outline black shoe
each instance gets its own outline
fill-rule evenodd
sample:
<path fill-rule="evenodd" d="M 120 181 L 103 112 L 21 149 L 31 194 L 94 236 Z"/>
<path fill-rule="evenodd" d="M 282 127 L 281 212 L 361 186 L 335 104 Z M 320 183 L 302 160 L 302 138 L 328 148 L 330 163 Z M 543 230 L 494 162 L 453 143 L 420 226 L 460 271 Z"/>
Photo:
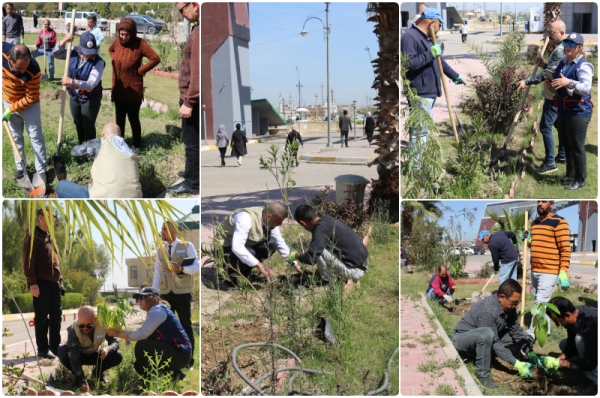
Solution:
<path fill-rule="evenodd" d="M 191 371 L 195 370 L 194 369 L 194 361 L 192 358 L 192 361 L 188 364 L 187 369 Z"/>
<path fill-rule="evenodd" d="M 186 374 L 180 370 L 177 370 L 173 371 L 172 379 L 175 380 L 183 380 L 186 376 Z"/>
<path fill-rule="evenodd" d="M 92 377 L 95 382 L 96 378 L 100 383 L 104 383 L 108 384 L 109 382 L 105 374 L 103 373 L 99 375 L 97 374 L 97 370 L 95 366 L 92 370 Z"/>
<path fill-rule="evenodd" d="M 14 179 L 17 180 L 23 178 L 24 174 L 23 170 L 17 170 L 14 175 Z"/>
<path fill-rule="evenodd" d="M 181 182 L 181 183 L 171 186 L 167 188 L 167 192 L 177 194 L 198 194 L 200 189 L 191 187 L 186 181 Z"/>
<path fill-rule="evenodd" d="M 540 174 L 546 174 L 554 172 L 558 170 L 558 169 L 556 165 L 557 164 L 549 165 L 545 163 L 540 167 L 535 170 Z"/>
<path fill-rule="evenodd" d="M 575 181 L 570 185 L 568 185 L 564 188 L 567 190 L 576 190 L 582 188 L 587 185 L 586 184 L 585 181 L 581 181 L 579 182 Z"/>
<path fill-rule="evenodd" d="M 480 377 L 478 376 L 477 378 L 482 385 L 484 387 L 490 389 L 497 389 L 498 387 L 496 383 L 490 378 L 492 377 Z"/>
<path fill-rule="evenodd" d="M 561 163 L 562 164 L 566 163 L 566 158 L 564 159 L 555 159 L 556 164 L 557 163 Z"/>
<path fill-rule="evenodd" d="M 52 351 L 48 350 L 47 352 L 38 352 L 38 355 L 37 355 L 39 358 L 48 359 L 52 360 L 56 358 L 56 356 Z"/>
<path fill-rule="evenodd" d="M 178 176 L 184 178 L 185 176 L 185 171 L 179 171 L 178 174 Z"/>
<path fill-rule="evenodd" d="M 559 179 L 559 183 L 560 182 L 564 184 L 569 183 L 574 181 L 574 177 L 567 176 L 563 176 L 563 177 Z"/>

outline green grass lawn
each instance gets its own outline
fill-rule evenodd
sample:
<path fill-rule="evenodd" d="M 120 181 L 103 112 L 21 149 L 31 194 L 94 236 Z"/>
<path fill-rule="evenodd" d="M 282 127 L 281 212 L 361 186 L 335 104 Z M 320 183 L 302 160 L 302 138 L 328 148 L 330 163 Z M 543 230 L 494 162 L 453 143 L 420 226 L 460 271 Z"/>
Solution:
<path fill-rule="evenodd" d="M 420 292 L 425 292 L 431 276 L 424 273 L 416 272 L 412 274 L 402 274 L 401 285 L 401 293 L 415 299 L 421 299 Z M 464 314 L 465 307 L 460 307 L 459 313 L 451 312 L 449 304 L 441 305 L 430 303 L 431 307 L 451 340 L 454 328 Z M 551 332 L 543 348 L 536 342 L 533 347 L 538 356 L 547 355 L 558 356 L 560 352 L 558 345 L 561 340 L 567 337 L 567 332 L 563 327 L 558 328 L 552 323 Z M 581 288 L 575 285 L 566 292 L 560 291 L 555 292 L 553 296 L 563 296 L 572 301 L 575 306 L 586 305 L 598 307 L 598 293 L 587 293 Z M 549 384 L 566 388 L 586 383 L 586 379 L 581 372 L 562 370 L 549 380 Z M 517 374 L 515 378 L 499 383 L 499 390 L 484 390 L 484 395 L 529 395 L 526 390 L 522 390 L 521 380 Z M 465 298 L 470 299 L 472 292 L 480 292 L 485 283 L 481 284 L 458 284 L 457 289 L 453 296 L 456 299 Z M 534 302 L 533 294 L 527 293 L 525 300 L 525 309 L 533 308 Z M 496 291 L 500 284 L 496 282 L 488 285 L 486 292 Z M 475 368 L 473 363 L 469 362 L 466 366 L 475 377 Z M 525 331 L 529 324 L 530 316 L 525 316 Z M 492 374 L 500 371 L 492 365 Z M 564 390 L 562 395 L 567 395 L 568 391 Z"/>
<path fill-rule="evenodd" d="M 141 109 L 140 116 L 142 128 L 142 147 L 139 154 L 141 158 L 139 168 L 144 197 L 155 197 L 178 179 L 177 173 L 184 168 L 185 161 L 183 145 L 180 138 L 181 132 L 181 120 L 178 115 L 179 93 L 177 79 L 162 77 L 149 73 L 144 77 L 145 99 L 167 104 L 169 108 L 169 112 L 159 114 L 148 108 Z M 50 159 L 57 151 L 58 128 L 61 105 L 61 86 L 57 81 L 44 83 L 41 88 L 42 128 L 46 145 L 48 164 L 48 174 L 47 195 L 53 198 L 56 182 Z M 68 94 L 65 103 L 65 114 L 61 155 L 66 161 L 68 179 L 81 185 L 89 185 L 91 163 L 80 165 L 75 162 L 70 155 L 71 148 L 79 143 L 70 112 Z M 27 194 L 14 183 L 13 177 L 16 167 L 13 157 L 13 150 L 4 130 L 2 176 L 4 197 L 27 198 Z M 96 134 L 99 138 L 102 127 L 107 123 L 116 121 L 114 105 L 104 96 L 96 124 Z M 103 87 L 108 90 L 112 85 L 112 63 L 107 51 L 109 46 L 105 40 L 100 49 L 100 55 L 107 62 L 103 75 Z M 25 146 L 28 168 L 31 173 L 34 169 L 34 156 L 30 141 L 26 133 Z M 55 80 L 63 75 L 65 60 L 55 60 Z M 127 121 L 125 135 L 126 142 L 132 146 L 131 129 Z M 37 36 L 33 34 L 26 34 L 25 41 L 28 45 L 34 44 Z M 43 70 L 43 57 L 38 57 L 41 66 Z M 65 35 L 59 34 L 57 39 L 61 39 Z M 79 44 L 77 37 L 74 43 Z"/>

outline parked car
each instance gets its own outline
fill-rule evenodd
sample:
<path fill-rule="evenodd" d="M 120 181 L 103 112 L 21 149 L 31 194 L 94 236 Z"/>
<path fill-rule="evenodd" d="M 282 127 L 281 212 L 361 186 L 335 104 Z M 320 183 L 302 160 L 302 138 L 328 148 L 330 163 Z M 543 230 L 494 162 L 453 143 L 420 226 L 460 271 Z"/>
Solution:
<path fill-rule="evenodd" d="M 485 250 L 484 247 L 480 246 L 471 246 L 471 248 L 474 252 L 474 254 L 482 255 L 485 254 Z"/>
<path fill-rule="evenodd" d="M 286 122 L 287 125 L 293 125 L 295 122 L 295 120 L 293 119 L 287 119 Z"/>
<path fill-rule="evenodd" d="M 461 252 L 460 248 L 450 248 L 449 253 L 449 254 L 454 255 L 461 255 L 462 252 Z"/>
<path fill-rule="evenodd" d="M 95 16 L 97 20 L 97 26 L 103 30 L 108 30 L 108 21 L 95 12 L 87 11 L 77 11 L 75 15 L 75 30 L 86 30 L 88 22 L 88 17 Z M 70 29 L 70 24 L 72 16 L 72 12 L 66 12 L 64 18 L 67 31 L 71 30 Z"/>
<path fill-rule="evenodd" d="M 481 17 L 480 20 L 480 22 L 487 22 L 487 19 L 483 17 Z"/>
<path fill-rule="evenodd" d="M 147 33 L 153 35 L 159 33 L 163 29 L 165 24 L 163 21 L 159 21 L 147 15 L 143 14 L 128 14 L 122 18 L 129 18 L 133 19 L 136 23 L 137 28 L 137 32 L 143 33 Z"/>
<path fill-rule="evenodd" d="M 332 121 L 336 120 L 336 116 L 332 116 L 331 119 Z M 324 121 L 328 121 L 328 117 L 326 116 L 324 119 Z"/>
<path fill-rule="evenodd" d="M 463 247 L 462 250 L 463 253 L 467 255 L 474 255 L 474 250 L 470 248 L 467 247 Z"/>

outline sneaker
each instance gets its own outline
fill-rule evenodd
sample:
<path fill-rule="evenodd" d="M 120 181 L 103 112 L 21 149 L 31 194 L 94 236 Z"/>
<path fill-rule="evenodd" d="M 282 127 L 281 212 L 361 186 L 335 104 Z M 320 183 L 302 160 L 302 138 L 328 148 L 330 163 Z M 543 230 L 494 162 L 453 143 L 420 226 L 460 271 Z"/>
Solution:
<path fill-rule="evenodd" d="M 38 352 L 38 358 L 48 359 L 52 360 L 56 358 L 56 355 L 51 351 L 49 350 L 45 352 Z"/>
<path fill-rule="evenodd" d="M 545 163 L 540 167 L 535 170 L 540 174 L 546 174 L 554 172 L 558 170 L 556 164 L 549 165 Z"/>
<path fill-rule="evenodd" d="M 567 176 L 563 176 L 563 177 L 559 179 L 559 182 L 564 184 L 569 183 L 574 181 L 574 177 Z"/>
<path fill-rule="evenodd" d="M 483 387 L 490 389 L 497 389 L 498 387 L 496 383 L 490 378 L 492 377 L 481 377 L 477 376 L 478 381 L 480 382 Z"/>
<path fill-rule="evenodd" d="M 15 180 L 17 180 L 23 178 L 24 174 L 23 170 L 17 170 L 14 175 Z"/>

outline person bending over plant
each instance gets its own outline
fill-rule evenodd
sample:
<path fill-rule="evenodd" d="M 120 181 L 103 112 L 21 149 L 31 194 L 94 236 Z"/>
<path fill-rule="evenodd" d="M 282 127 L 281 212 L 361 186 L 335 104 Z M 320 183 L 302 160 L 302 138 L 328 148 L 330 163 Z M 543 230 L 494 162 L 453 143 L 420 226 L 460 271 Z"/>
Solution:
<path fill-rule="evenodd" d="M 561 368 L 583 371 L 587 377 L 597 386 L 598 382 L 598 329 L 597 308 L 589 306 L 573 306 L 570 300 L 563 297 L 554 297 L 549 301 L 556 306 L 561 315 L 558 315 L 549 309 L 546 310 L 547 314 L 554 322 L 557 327 L 561 325 L 567 329 L 567 338 L 560 341 L 559 346 L 562 353 L 559 357 L 541 356 L 540 360 L 547 374 L 551 375 Z"/>

